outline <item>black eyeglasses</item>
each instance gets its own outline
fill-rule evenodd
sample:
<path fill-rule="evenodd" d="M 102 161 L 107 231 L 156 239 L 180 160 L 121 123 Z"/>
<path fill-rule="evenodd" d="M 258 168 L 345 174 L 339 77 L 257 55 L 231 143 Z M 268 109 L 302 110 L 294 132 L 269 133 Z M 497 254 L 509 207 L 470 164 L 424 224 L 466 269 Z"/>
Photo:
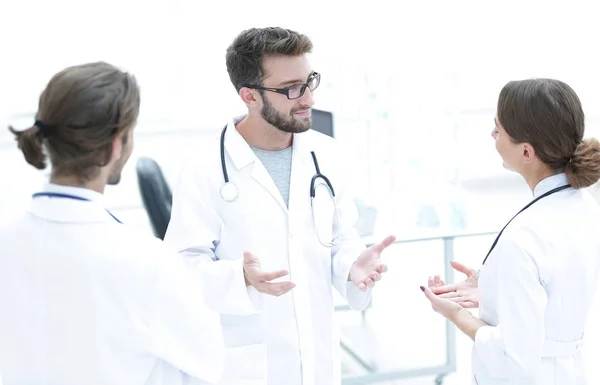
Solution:
<path fill-rule="evenodd" d="M 320 74 L 315 72 L 314 72 L 308 80 L 307 83 L 301 84 L 295 84 L 291 86 L 283 88 L 271 88 L 254 85 L 246 84 L 239 84 L 239 88 L 245 87 L 254 89 L 274 92 L 285 95 L 288 99 L 292 100 L 297 99 L 303 96 L 307 88 L 313 91 L 319 86 L 320 82 Z"/>

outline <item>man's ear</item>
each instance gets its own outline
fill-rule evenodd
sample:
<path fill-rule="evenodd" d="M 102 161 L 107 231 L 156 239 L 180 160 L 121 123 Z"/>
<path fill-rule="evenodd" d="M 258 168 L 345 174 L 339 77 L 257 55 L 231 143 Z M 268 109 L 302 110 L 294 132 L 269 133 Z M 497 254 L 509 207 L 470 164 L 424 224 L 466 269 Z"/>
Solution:
<path fill-rule="evenodd" d="M 112 158 L 118 160 L 121 158 L 123 150 L 123 143 L 124 145 L 123 136 L 124 132 L 122 132 L 113 139 L 112 144 Z"/>
<path fill-rule="evenodd" d="M 244 87 L 242 87 L 239 92 L 239 94 L 243 102 L 249 107 L 254 107 L 258 105 L 261 101 L 258 91 L 255 90 L 250 88 Z"/>
<path fill-rule="evenodd" d="M 525 163 L 529 163 L 535 159 L 535 151 L 533 147 L 528 143 L 524 143 L 523 146 L 523 151 L 522 155 Z"/>

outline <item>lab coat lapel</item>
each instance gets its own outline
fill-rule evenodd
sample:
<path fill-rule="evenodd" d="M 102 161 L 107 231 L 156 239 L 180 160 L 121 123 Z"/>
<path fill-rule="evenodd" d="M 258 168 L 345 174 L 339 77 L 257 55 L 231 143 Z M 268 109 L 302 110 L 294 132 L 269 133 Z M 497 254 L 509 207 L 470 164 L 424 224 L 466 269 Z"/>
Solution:
<path fill-rule="evenodd" d="M 290 181 L 290 188 L 289 205 L 290 209 L 299 210 L 303 210 L 308 204 L 308 198 L 310 195 L 310 181 L 315 172 L 310 153 L 313 149 L 310 145 L 310 141 L 306 140 L 306 135 L 302 133 L 298 134 L 294 134 L 293 145 L 293 152 L 292 167 Z"/>
<path fill-rule="evenodd" d="M 232 121 L 228 126 L 225 139 L 225 147 L 235 166 L 239 170 L 248 165 L 252 165 L 251 176 L 257 182 L 270 194 L 285 212 L 287 212 L 287 207 L 279 190 L 275 184 L 272 178 L 262 163 L 257 157 L 243 137 L 239 133 Z M 230 176 L 231 181 L 235 182 Z"/>
<path fill-rule="evenodd" d="M 275 184 L 272 178 L 260 160 L 256 159 L 251 175 L 277 202 L 283 210 L 287 212 L 287 208 L 284 201 L 282 196 L 279 190 Z"/>

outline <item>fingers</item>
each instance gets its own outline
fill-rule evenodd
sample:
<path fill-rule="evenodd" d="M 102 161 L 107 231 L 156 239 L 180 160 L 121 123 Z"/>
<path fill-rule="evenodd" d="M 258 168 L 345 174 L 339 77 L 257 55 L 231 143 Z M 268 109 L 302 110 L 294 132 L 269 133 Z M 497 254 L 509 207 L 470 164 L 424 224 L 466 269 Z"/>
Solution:
<path fill-rule="evenodd" d="M 396 237 L 392 235 L 386 237 L 383 241 L 372 246 L 372 249 L 378 253 L 380 253 L 385 249 L 391 245 L 396 241 Z"/>
<path fill-rule="evenodd" d="M 255 285 L 255 287 L 259 292 L 275 296 L 280 296 L 288 292 L 294 288 L 295 284 L 291 282 L 280 282 L 276 283 L 266 282 L 262 282 Z"/>
<path fill-rule="evenodd" d="M 371 279 L 375 282 L 380 280 L 382 278 L 381 274 L 377 272 L 374 272 L 370 274 L 369 277 Z"/>
<path fill-rule="evenodd" d="M 420 286 L 420 288 L 424 293 L 425 295 L 432 303 L 437 301 L 438 299 L 437 297 L 428 287 Z"/>
<path fill-rule="evenodd" d="M 436 294 L 441 298 L 445 298 L 449 299 L 458 298 L 463 298 L 456 292 L 446 292 L 448 293 Z"/>
<path fill-rule="evenodd" d="M 270 272 L 263 272 L 260 267 L 260 260 L 250 252 L 247 251 L 243 253 L 244 263 L 244 276 L 246 280 L 246 284 L 252 286 L 261 293 L 277 296 L 283 295 L 291 290 L 295 287 L 295 284 L 291 282 L 269 282 L 285 276 L 290 273 L 286 270 L 278 270 Z"/>
<path fill-rule="evenodd" d="M 248 264 L 249 263 L 253 263 L 259 260 L 250 252 L 246 251 L 243 253 L 244 263 Z"/>
<path fill-rule="evenodd" d="M 434 278 L 430 277 L 428 277 L 428 287 L 431 288 L 435 286 Z"/>
<path fill-rule="evenodd" d="M 265 282 L 274 280 L 285 276 L 289 274 L 287 270 L 278 270 L 280 271 L 268 272 L 263 272 L 259 274 L 256 278 L 258 281 Z"/>
<path fill-rule="evenodd" d="M 375 273 L 371 273 L 369 277 L 358 285 L 359 290 L 363 291 L 369 288 L 373 288 L 375 286 L 375 282 L 380 280 L 381 278 L 381 274 L 374 272 Z"/>
<path fill-rule="evenodd" d="M 446 284 L 440 277 L 439 275 L 435 275 L 433 278 L 431 277 L 428 278 L 428 287 L 433 290 L 434 294 L 438 294 L 434 288 L 439 287 L 445 286 Z"/>
<path fill-rule="evenodd" d="M 446 285 L 444 281 L 441 279 L 439 275 L 435 275 L 434 278 L 434 282 L 435 286 L 442 286 Z"/>
<path fill-rule="evenodd" d="M 478 302 L 470 301 L 472 300 L 468 300 L 466 301 L 458 302 L 458 304 L 462 306 L 464 308 L 478 308 Z"/>
<path fill-rule="evenodd" d="M 358 285 L 359 290 L 363 291 L 369 288 L 371 288 L 375 286 L 375 282 L 381 280 L 382 276 L 380 275 L 384 272 L 387 271 L 387 267 L 384 265 L 380 265 L 376 270 L 376 271 L 370 274 L 368 278 Z"/>
<path fill-rule="evenodd" d="M 473 272 L 473 269 L 471 269 L 460 263 L 455 261 L 451 261 L 450 263 L 453 268 L 458 271 L 466 275 L 468 275 Z"/>
<path fill-rule="evenodd" d="M 431 288 L 432 292 L 436 294 L 441 294 L 455 291 L 459 288 L 457 284 L 446 284 L 448 285 L 433 287 Z"/>

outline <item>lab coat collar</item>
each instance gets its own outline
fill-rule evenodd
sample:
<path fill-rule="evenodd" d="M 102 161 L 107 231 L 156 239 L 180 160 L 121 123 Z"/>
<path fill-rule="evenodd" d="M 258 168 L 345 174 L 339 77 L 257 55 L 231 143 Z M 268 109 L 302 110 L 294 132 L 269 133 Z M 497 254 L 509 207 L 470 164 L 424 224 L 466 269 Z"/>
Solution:
<path fill-rule="evenodd" d="M 546 178 L 539 182 L 534 189 L 533 195 L 535 199 L 536 198 L 549 191 L 560 186 L 568 184 L 568 179 L 565 173 L 559 173 Z"/>
<path fill-rule="evenodd" d="M 233 163 L 238 170 L 254 162 L 258 159 L 251 147 L 239 133 L 234 125 L 241 119 L 235 119 L 228 122 L 225 138 L 225 147 Z M 293 143 L 292 145 L 294 154 L 303 152 L 304 151 L 312 151 L 312 147 L 310 145 L 311 141 L 306 139 L 308 132 L 293 135 Z"/>
<path fill-rule="evenodd" d="M 42 191 L 45 192 L 60 193 L 73 195 L 81 197 L 92 201 L 96 201 L 98 200 L 103 201 L 104 195 L 96 191 L 86 188 L 71 186 L 67 186 L 50 183 L 46 183 L 43 187 Z"/>
<path fill-rule="evenodd" d="M 84 201 L 72 199 L 44 197 L 44 196 L 33 198 L 28 211 L 35 216 L 50 221 L 66 223 L 83 223 L 116 222 L 104 208 L 104 195 L 95 191 L 89 189 L 77 187 L 57 185 L 52 183 L 48 183 L 43 186 L 41 192 L 46 192 L 68 194 L 87 199 L 90 201 Z"/>
<path fill-rule="evenodd" d="M 256 181 L 262 185 L 265 189 L 278 203 L 284 212 L 288 213 L 288 208 L 284 202 L 280 192 L 267 170 L 258 159 L 251 147 L 239 133 L 236 128 L 235 125 L 239 119 L 234 119 L 228 123 L 225 135 L 225 147 L 235 167 L 239 170 L 253 163 L 251 175 Z M 293 165 L 301 163 L 302 154 L 307 155 L 312 148 L 309 144 L 313 141 L 308 140 L 306 136 L 311 134 L 307 132 L 306 133 L 294 134 L 292 147 L 293 151 L 292 160 Z M 292 167 L 292 180 L 297 174 L 296 167 Z"/>
<path fill-rule="evenodd" d="M 239 120 L 233 120 L 228 123 L 225 135 L 225 147 L 233 163 L 237 169 L 241 169 L 257 160 L 256 156 L 249 145 L 236 129 L 235 125 Z"/>
<path fill-rule="evenodd" d="M 307 153 L 314 150 L 314 144 L 315 144 L 314 140 L 308 140 L 308 138 L 311 134 L 310 130 L 302 133 L 297 133 L 293 135 L 293 149 L 294 153 L 302 154 Z"/>

